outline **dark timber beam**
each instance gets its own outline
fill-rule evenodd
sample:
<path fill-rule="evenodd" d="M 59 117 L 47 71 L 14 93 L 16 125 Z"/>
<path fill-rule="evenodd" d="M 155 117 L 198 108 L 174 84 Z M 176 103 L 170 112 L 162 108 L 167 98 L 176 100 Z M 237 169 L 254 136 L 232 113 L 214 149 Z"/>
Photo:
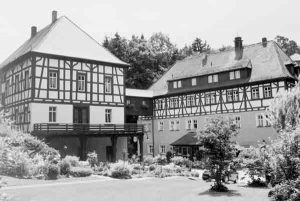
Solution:
<path fill-rule="evenodd" d="M 112 162 L 115 162 L 116 160 L 117 145 L 117 136 L 113 136 L 111 137 L 112 151 Z"/>
<path fill-rule="evenodd" d="M 80 159 L 82 160 L 86 160 L 87 152 L 87 137 L 85 135 L 81 135 L 79 139 L 80 141 Z"/>
<path fill-rule="evenodd" d="M 140 151 L 140 160 L 142 163 L 143 159 L 143 135 L 141 135 L 137 138 L 139 139 Z M 154 150 L 154 147 L 153 148 Z"/>

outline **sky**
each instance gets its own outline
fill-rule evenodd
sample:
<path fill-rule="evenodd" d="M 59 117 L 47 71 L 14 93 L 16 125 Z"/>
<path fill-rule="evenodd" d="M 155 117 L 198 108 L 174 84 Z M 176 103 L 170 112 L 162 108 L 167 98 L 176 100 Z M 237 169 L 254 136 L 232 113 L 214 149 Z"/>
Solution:
<path fill-rule="evenodd" d="M 300 44 L 300 0 L 187 0 L 183 1 L 171 0 L 25 0 L 15 0 L 3 1 L 0 10 L 0 63 L 30 37 L 30 26 L 37 26 L 39 30 L 51 22 L 51 10 L 58 10 L 58 16 L 66 16 L 69 18 L 98 41 L 102 42 L 105 36 L 112 36 L 117 32 L 122 36 L 129 38 L 133 35 L 138 35 L 143 34 L 147 37 L 150 37 L 152 33 L 161 32 L 168 35 L 173 43 L 174 43 L 180 48 L 186 44 L 189 45 L 197 37 L 207 41 L 212 48 L 219 48 L 223 45 L 233 45 L 234 37 L 241 36 L 245 44 L 250 44 L 260 42 L 262 37 L 266 37 L 270 40 L 275 38 L 276 35 L 281 35 L 293 40 Z"/>

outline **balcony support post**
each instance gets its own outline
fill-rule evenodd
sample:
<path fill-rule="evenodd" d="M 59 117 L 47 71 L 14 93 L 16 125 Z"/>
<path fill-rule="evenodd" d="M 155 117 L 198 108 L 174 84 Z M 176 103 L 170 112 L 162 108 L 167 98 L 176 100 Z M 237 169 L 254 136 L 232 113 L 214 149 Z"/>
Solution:
<path fill-rule="evenodd" d="M 116 162 L 116 158 L 117 146 L 117 137 L 116 136 L 112 136 L 111 138 L 112 152 L 112 162 Z"/>
<path fill-rule="evenodd" d="M 138 137 L 140 149 L 140 160 L 142 163 L 143 159 L 143 142 L 144 144 L 143 139 L 143 134 Z"/>
<path fill-rule="evenodd" d="M 87 137 L 83 135 L 81 135 L 79 139 L 80 141 L 80 159 L 82 160 L 86 160 L 87 150 Z"/>

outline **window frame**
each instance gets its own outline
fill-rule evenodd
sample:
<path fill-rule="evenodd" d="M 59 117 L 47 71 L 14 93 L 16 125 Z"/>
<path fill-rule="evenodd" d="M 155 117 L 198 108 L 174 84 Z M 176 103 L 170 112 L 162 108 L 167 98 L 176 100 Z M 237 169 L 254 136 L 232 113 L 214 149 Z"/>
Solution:
<path fill-rule="evenodd" d="M 15 93 L 19 93 L 20 91 L 20 74 L 16 74 L 15 77 Z"/>
<path fill-rule="evenodd" d="M 196 86 L 197 84 L 197 79 L 196 78 L 192 78 L 191 81 L 191 86 Z"/>
<path fill-rule="evenodd" d="M 105 111 L 105 123 L 112 123 L 112 109 L 106 108 Z"/>
<path fill-rule="evenodd" d="M 149 144 L 148 145 L 148 152 L 149 154 L 153 154 L 154 150 L 153 145 Z"/>
<path fill-rule="evenodd" d="M 272 89 L 271 85 L 264 85 L 263 88 L 263 94 L 264 98 L 272 98 Z M 265 89 L 267 88 L 271 89 L 269 91 L 269 96 L 266 96 L 265 90 L 266 91 Z"/>
<path fill-rule="evenodd" d="M 193 127 L 194 129 L 198 129 L 198 121 L 199 120 L 195 119 L 193 121 Z"/>
<path fill-rule="evenodd" d="M 113 94 L 113 80 L 112 76 L 105 75 L 104 78 L 104 93 L 107 94 Z M 110 87 L 107 87 L 108 85 L 107 79 L 108 80 L 110 80 Z M 109 91 L 106 90 L 109 89 Z"/>
<path fill-rule="evenodd" d="M 163 121 L 159 121 L 159 131 L 163 131 L 164 129 L 164 125 Z"/>
<path fill-rule="evenodd" d="M 29 74 L 29 70 L 25 70 L 24 75 L 24 88 L 25 90 L 30 88 L 30 83 Z"/>
<path fill-rule="evenodd" d="M 192 130 L 192 121 L 193 120 L 189 119 L 187 121 L 187 126 L 186 130 Z"/>
<path fill-rule="evenodd" d="M 86 73 L 77 73 L 77 91 L 80 92 L 86 92 L 87 90 L 87 77 Z M 84 86 L 83 84 L 83 89 L 80 89 L 80 83 L 82 84 L 83 82 Z M 79 79 L 81 76 L 85 78 L 84 79 L 83 81 Z"/>
<path fill-rule="evenodd" d="M 159 145 L 159 153 L 161 154 L 165 154 L 166 152 L 166 145 Z"/>
<path fill-rule="evenodd" d="M 234 120 L 237 127 L 237 128 L 241 128 L 241 116 L 240 115 L 236 115 L 235 117 L 234 115 Z M 238 117 L 238 121 L 237 119 Z"/>
<path fill-rule="evenodd" d="M 56 123 L 57 121 L 57 106 L 49 106 L 49 119 L 48 119 L 50 123 Z"/>
<path fill-rule="evenodd" d="M 58 70 L 56 70 L 50 69 L 48 72 L 48 89 L 51 90 L 58 90 L 58 83 L 59 77 Z M 54 82 L 55 84 L 55 88 L 51 87 L 52 86 L 51 84 L 51 80 L 52 82 L 54 78 L 56 78 L 56 82 Z M 56 77 L 51 77 L 51 74 L 54 73 L 56 74 Z"/>
<path fill-rule="evenodd" d="M 259 87 L 251 87 L 251 100 L 256 100 L 260 99 Z M 253 95 L 253 90 L 257 90 L 257 95 L 259 96 L 255 97 Z"/>
<path fill-rule="evenodd" d="M 256 116 L 257 120 L 257 127 L 264 127 L 264 118 L 263 114 L 259 114 Z"/>

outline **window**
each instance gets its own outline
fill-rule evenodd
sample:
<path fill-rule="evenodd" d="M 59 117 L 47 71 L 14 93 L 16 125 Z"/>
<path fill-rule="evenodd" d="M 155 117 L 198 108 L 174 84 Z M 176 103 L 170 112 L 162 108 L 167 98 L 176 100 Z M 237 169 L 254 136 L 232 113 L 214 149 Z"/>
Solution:
<path fill-rule="evenodd" d="M 192 86 L 196 86 L 197 82 L 196 78 L 192 78 L 191 80 L 192 84 Z"/>
<path fill-rule="evenodd" d="M 173 121 L 168 122 L 170 123 L 169 128 L 170 131 L 174 131 L 175 129 L 174 130 L 175 126 L 175 122 Z"/>
<path fill-rule="evenodd" d="M 160 145 L 160 153 L 164 153 L 162 154 L 166 153 L 166 149 L 165 145 Z"/>
<path fill-rule="evenodd" d="M 187 130 L 191 130 L 192 128 L 192 120 L 188 119 L 190 120 L 187 120 Z"/>
<path fill-rule="evenodd" d="M 187 103 L 186 101 L 187 106 L 194 106 L 195 104 L 195 97 L 193 96 L 188 96 L 186 97 Z"/>
<path fill-rule="evenodd" d="M 130 105 L 131 104 L 131 100 L 129 99 L 127 99 L 126 102 L 127 105 Z"/>
<path fill-rule="evenodd" d="M 170 100 L 169 108 L 174 108 L 174 99 L 172 97 Z"/>
<path fill-rule="evenodd" d="M 234 123 L 236 124 L 237 128 L 240 128 L 241 126 L 241 117 L 239 116 L 235 116 L 234 119 L 235 122 Z"/>
<path fill-rule="evenodd" d="M 148 152 L 149 154 L 153 154 L 154 148 L 153 150 L 153 145 L 148 145 Z"/>
<path fill-rule="evenodd" d="M 240 70 L 235 70 L 237 71 L 233 71 L 229 72 L 229 76 L 230 80 L 239 79 L 240 79 Z"/>
<path fill-rule="evenodd" d="M 57 89 L 57 82 L 58 76 L 57 71 L 49 71 L 49 89 Z"/>
<path fill-rule="evenodd" d="M 24 116 L 25 114 L 24 118 L 24 122 L 27 123 L 29 122 L 29 115 L 28 108 L 29 107 L 25 106 L 24 111 Z"/>
<path fill-rule="evenodd" d="M 179 131 L 180 130 L 179 125 L 180 127 L 180 121 L 178 120 L 176 120 L 176 130 Z"/>
<path fill-rule="evenodd" d="M 19 83 L 20 85 L 20 81 L 19 77 L 20 79 L 19 75 L 16 75 L 15 78 L 15 92 L 19 92 L 20 90 L 20 86 Z"/>
<path fill-rule="evenodd" d="M 271 124 L 270 120 L 269 115 L 265 115 L 265 125 L 266 127 L 270 127 L 271 125 Z"/>
<path fill-rule="evenodd" d="M 163 121 L 160 121 L 158 125 L 158 129 L 159 131 L 163 131 Z"/>
<path fill-rule="evenodd" d="M 112 110 L 110 109 L 105 109 L 105 122 L 107 123 L 111 123 L 112 121 Z"/>
<path fill-rule="evenodd" d="M 30 87 L 29 84 L 30 86 L 29 76 L 29 72 L 27 69 L 25 72 L 24 78 L 25 77 L 24 89 L 28 89 Z"/>
<path fill-rule="evenodd" d="M 257 87 L 255 87 L 251 89 L 251 95 L 252 99 L 259 99 L 259 88 Z"/>
<path fill-rule="evenodd" d="M 208 94 L 205 94 L 205 104 L 208 105 L 210 104 L 210 94 L 206 93 Z"/>
<path fill-rule="evenodd" d="M 56 119 L 57 108 L 52 106 L 50 106 L 49 109 L 49 122 L 56 122 L 56 121 L 57 117 Z"/>
<path fill-rule="evenodd" d="M 198 127 L 198 122 L 195 118 L 193 121 L 194 130 L 195 129 L 199 128 Z"/>
<path fill-rule="evenodd" d="M 142 104 L 143 106 L 147 106 L 147 104 L 145 100 L 142 100 Z"/>
<path fill-rule="evenodd" d="M 105 80 L 104 78 L 105 84 L 105 93 L 112 93 L 112 77 L 108 76 L 105 76 Z"/>
<path fill-rule="evenodd" d="M 215 104 L 216 102 L 216 94 L 215 93 L 211 93 L 210 96 L 210 102 L 211 104 Z"/>
<path fill-rule="evenodd" d="M 264 98 L 271 98 L 272 97 L 271 88 L 270 86 L 265 86 L 264 89 Z"/>
<path fill-rule="evenodd" d="M 257 119 L 256 126 L 259 127 L 263 127 L 264 119 L 263 120 L 263 116 L 264 115 L 261 114 L 257 115 Z"/>
<path fill-rule="evenodd" d="M 158 99 L 160 100 L 157 100 L 157 108 L 158 110 L 163 109 L 163 107 L 164 101 L 162 99 Z"/>
<path fill-rule="evenodd" d="M 207 105 L 212 104 L 216 104 L 216 96 L 215 92 L 210 92 L 212 93 L 206 93 L 205 96 L 205 104 Z"/>
<path fill-rule="evenodd" d="M 213 83 L 214 81 L 214 83 L 217 82 L 218 82 L 218 74 L 213 74 L 215 75 L 209 75 L 208 78 L 208 83 Z"/>
<path fill-rule="evenodd" d="M 228 90 L 227 93 L 227 102 L 229 102 L 238 101 L 239 99 L 239 95 L 237 90 Z"/>
<path fill-rule="evenodd" d="M 82 74 L 78 74 L 77 81 L 77 87 L 78 91 L 85 91 L 86 89 L 86 85 L 85 87 L 86 83 L 86 75 Z"/>
<path fill-rule="evenodd" d="M 181 80 L 177 80 L 179 81 L 173 81 L 173 88 L 181 88 L 182 86 Z"/>

